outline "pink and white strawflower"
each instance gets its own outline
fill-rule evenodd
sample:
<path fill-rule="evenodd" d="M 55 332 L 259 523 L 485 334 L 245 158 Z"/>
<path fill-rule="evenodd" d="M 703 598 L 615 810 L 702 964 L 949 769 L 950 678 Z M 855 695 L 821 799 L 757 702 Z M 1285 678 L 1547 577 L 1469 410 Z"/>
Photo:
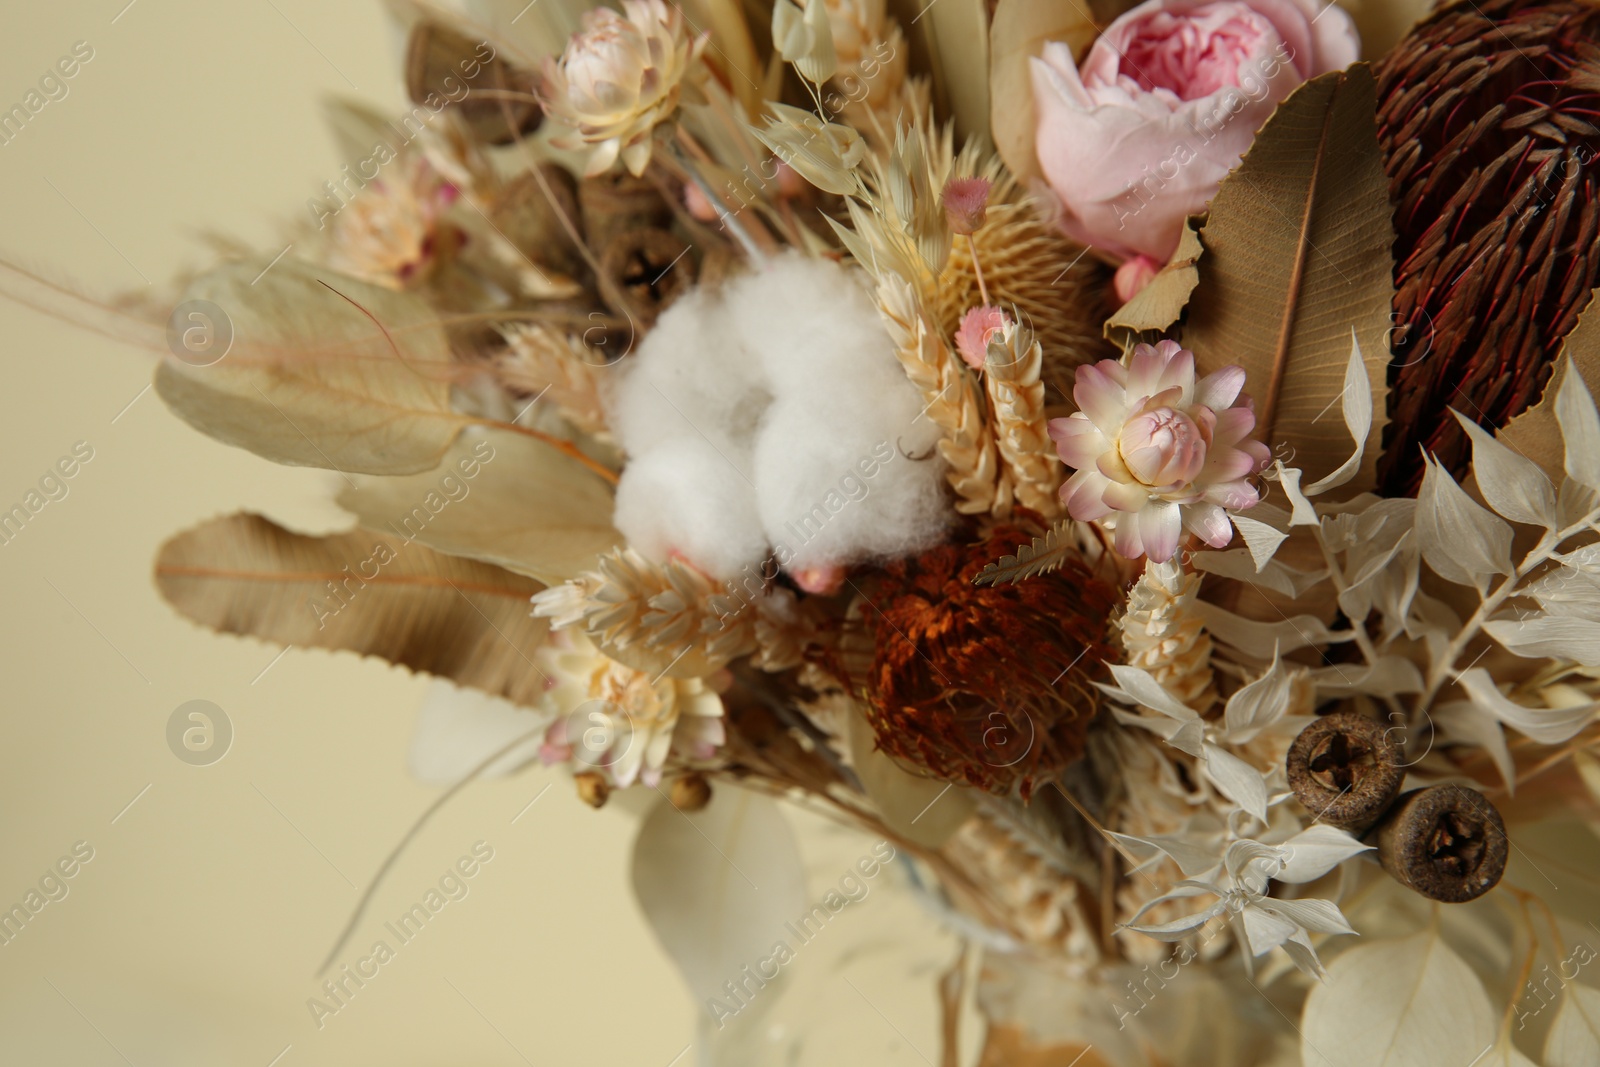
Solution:
<path fill-rule="evenodd" d="M 1164 562 L 1172 557 L 1185 528 L 1215 549 L 1227 546 L 1233 533 L 1227 512 L 1249 509 L 1260 499 L 1248 479 L 1271 462 L 1267 446 L 1248 438 L 1256 423 L 1250 400 L 1240 395 L 1246 372 L 1232 365 L 1196 380 L 1193 354 L 1168 339 L 1154 345 L 1137 344 L 1126 367 L 1112 359 L 1078 368 L 1073 397 L 1081 410 L 1066 418 L 1050 420 L 1049 431 L 1062 461 L 1077 471 L 1059 490 L 1070 515 L 1081 521 L 1095 521 L 1113 532 L 1115 550 L 1123 556 Z"/>
<path fill-rule="evenodd" d="M 992 339 L 1003 332 L 1012 322 L 1000 308 L 991 306 L 979 306 L 967 311 L 956 334 L 956 346 L 965 363 L 974 370 L 981 370 L 985 364 L 988 347 Z"/>

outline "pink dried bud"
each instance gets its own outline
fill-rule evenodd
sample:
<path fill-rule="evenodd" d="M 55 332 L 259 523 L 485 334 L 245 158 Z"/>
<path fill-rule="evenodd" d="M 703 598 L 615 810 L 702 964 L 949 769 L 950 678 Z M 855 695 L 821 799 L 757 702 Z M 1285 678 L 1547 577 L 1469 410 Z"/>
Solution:
<path fill-rule="evenodd" d="M 695 182 L 685 183 L 684 192 L 684 205 L 689 214 L 698 221 L 707 223 L 716 221 L 719 217 L 719 211 Z"/>
<path fill-rule="evenodd" d="M 984 178 L 958 178 L 949 180 L 943 191 L 942 200 L 950 227 L 957 234 L 970 235 L 982 228 L 986 221 L 988 201 L 992 186 L 991 180 Z"/>
<path fill-rule="evenodd" d="M 833 595 L 841 589 L 845 580 L 845 572 L 843 568 L 833 564 L 824 564 L 800 569 L 790 573 L 795 582 L 803 591 L 815 595 Z"/>
<path fill-rule="evenodd" d="M 985 364 L 988 347 L 994 337 L 1011 325 L 1011 320 L 999 307 L 981 306 L 969 310 L 964 317 L 956 336 L 957 349 L 968 366 L 975 370 L 981 370 Z"/>
<path fill-rule="evenodd" d="M 1161 264 L 1152 258 L 1141 254 L 1123 263 L 1117 270 L 1114 277 L 1114 288 L 1119 303 L 1124 304 L 1130 301 L 1154 279 L 1161 269 Z"/>

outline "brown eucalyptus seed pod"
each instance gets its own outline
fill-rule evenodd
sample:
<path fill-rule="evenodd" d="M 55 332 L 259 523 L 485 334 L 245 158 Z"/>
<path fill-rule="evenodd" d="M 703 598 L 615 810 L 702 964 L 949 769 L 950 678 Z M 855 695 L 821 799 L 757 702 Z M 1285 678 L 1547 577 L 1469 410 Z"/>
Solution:
<path fill-rule="evenodd" d="M 1439 785 L 1409 792 L 1399 797 L 1368 838 L 1375 836 L 1380 864 L 1400 883 L 1431 899 L 1449 903 L 1463 903 L 1477 898 L 1498 884 L 1507 863 L 1509 842 L 1500 813 L 1480 792 L 1458 785 Z"/>
<path fill-rule="evenodd" d="M 1286 767 L 1289 786 L 1302 805 L 1318 820 L 1354 832 L 1366 829 L 1383 814 L 1400 790 L 1404 775 L 1401 746 L 1388 738 L 1388 731 L 1378 722 L 1357 712 L 1344 709 L 1317 719 L 1301 731 L 1287 752 Z"/>
<path fill-rule="evenodd" d="M 495 228 L 521 252 L 535 262 L 571 277 L 581 277 L 586 271 L 586 264 L 581 252 L 572 242 L 557 213 L 557 209 L 576 223 L 578 216 L 576 182 L 565 169 L 545 162 L 539 169 L 553 197 L 547 197 L 536 174 L 524 173 L 508 182 L 496 199 L 491 215 Z"/>
<path fill-rule="evenodd" d="M 413 28 L 408 44 L 405 81 L 411 101 L 435 110 L 446 105 L 458 114 L 477 139 L 496 145 L 510 144 L 518 135 L 536 131 L 542 120 L 542 110 L 534 98 L 537 80 L 532 73 L 503 62 L 487 42 L 475 40 L 438 23 L 422 21 Z"/>
<path fill-rule="evenodd" d="M 697 271 L 693 259 L 686 255 L 689 246 L 670 231 L 662 228 L 641 228 L 617 235 L 602 251 L 599 257 L 601 269 L 620 289 L 620 299 L 627 301 L 627 308 L 621 307 L 611 298 L 606 299 L 609 307 L 618 314 L 629 313 L 644 326 L 650 326 L 675 299 L 693 287 Z"/>
<path fill-rule="evenodd" d="M 705 808 L 711 798 L 712 790 L 708 781 L 702 775 L 691 773 L 674 780 L 670 788 L 670 799 L 674 806 L 685 812 L 696 812 Z"/>
<path fill-rule="evenodd" d="M 644 178 L 631 175 L 624 168 L 616 172 L 583 179 L 578 185 L 578 198 L 584 234 L 591 250 L 598 256 L 617 236 L 642 227 L 665 227 L 670 225 L 673 217 L 672 210 L 652 183 Z"/>
<path fill-rule="evenodd" d="M 595 809 L 601 809 L 609 798 L 611 787 L 605 776 L 597 772 L 587 771 L 574 774 L 574 781 L 579 799 Z"/>

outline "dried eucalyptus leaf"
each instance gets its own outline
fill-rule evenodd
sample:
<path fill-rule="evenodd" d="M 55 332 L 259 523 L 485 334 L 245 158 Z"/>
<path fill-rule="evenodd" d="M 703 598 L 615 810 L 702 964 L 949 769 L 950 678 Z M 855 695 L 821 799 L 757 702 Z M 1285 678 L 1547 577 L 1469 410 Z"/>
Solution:
<path fill-rule="evenodd" d="M 202 365 L 170 358 L 157 369 L 155 390 L 176 414 L 204 433 L 279 463 L 369 474 L 406 474 L 433 469 L 470 418 L 450 410 L 451 356 L 448 340 L 432 309 L 416 296 L 373 286 L 288 259 L 263 272 L 262 264 L 228 264 L 193 281 L 184 300 L 209 302 L 225 318 L 211 327 L 232 329 L 232 343 L 220 360 Z"/>
<path fill-rule="evenodd" d="M 970 790 L 965 787 L 910 773 L 878 748 L 872 728 L 862 714 L 851 713 L 847 738 L 852 765 L 868 797 L 877 808 L 887 826 L 903 837 L 927 848 L 940 848 L 976 808 Z"/>
<path fill-rule="evenodd" d="M 1417 499 L 1415 525 L 1419 548 L 1428 564 L 1440 576 L 1458 584 L 1475 586 L 1486 575 L 1513 573 L 1510 552 L 1513 534 L 1509 525 L 1470 498 L 1444 469 L 1430 459 Z"/>
<path fill-rule="evenodd" d="M 447 553 L 489 562 L 554 586 L 596 566 L 596 557 L 625 541 L 611 525 L 613 498 L 611 486 L 579 461 L 539 439 L 508 429 L 486 429 L 461 436 L 437 469 L 404 477 L 360 477 L 340 494 L 337 501 L 368 527 L 396 532 Z"/>
<path fill-rule="evenodd" d="M 1374 79 L 1369 68 L 1359 64 L 1306 82 L 1275 110 L 1239 166 L 1220 185 L 1201 235 L 1206 253 L 1183 333 L 1183 344 L 1194 351 L 1201 374 L 1232 364 L 1243 365 L 1259 412 L 1258 436 L 1272 447 L 1287 443 L 1294 451 L 1293 461 L 1313 481 L 1337 469 L 1348 454 L 1348 432 L 1326 415 L 1344 392 L 1352 325 L 1364 357 L 1373 422 L 1368 431 L 1359 471 L 1348 483 L 1356 492 L 1372 487 L 1386 407 L 1388 346 L 1393 289 L 1391 248 L 1394 238 L 1383 158 L 1376 136 Z"/>
<path fill-rule="evenodd" d="M 633 850 L 631 876 L 634 894 L 657 939 L 678 968 L 698 1007 L 727 995 L 722 984 L 739 980 L 742 970 L 772 956 L 774 942 L 785 935 L 785 924 L 806 913 L 806 882 L 795 835 L 774 799 L 720 783 L 708 805 L 697 813 L 684 813 L 663 797 L 640 826 Z M 773 999 L 771 995 L 750 1002 L 754 1008 Z"/>
<path fill-rule="evenodd" d="M 1326 981 L 1312 987 L 1302 1015 L 1302 1055 L 1305 1062 L 1341 1067 L 1409 1067 L 1414 1064 L 1473 1063 L 1494 1041 L 1498 1016 L 1474 971 L 1443 941 L 1435 924 L 1415 936 L 1356 945 L 1330 963 Z"/>
<path fill-rule="evenodd" d="M 155 581 L 163 597 L 186 617 L 224 633 L 242 634 L 290 645 L 352 651 L 443 677 L 519 704 L 537 706 L 546 682 L 531 658 L 547 638 L 547 622 L 530 617 L 529 599 L 542 588 L 537 582 L 490 565 L 441 554 L 391 533 L 360 529 L 320 538 L 297 535 L 257 515 L 236 514 L 181 533 L 162 546 L 155 565 Z"/>

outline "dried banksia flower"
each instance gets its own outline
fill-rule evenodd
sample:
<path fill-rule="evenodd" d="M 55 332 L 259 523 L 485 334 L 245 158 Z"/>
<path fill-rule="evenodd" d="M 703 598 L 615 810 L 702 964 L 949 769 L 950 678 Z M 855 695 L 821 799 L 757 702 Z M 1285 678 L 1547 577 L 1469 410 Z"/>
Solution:
<path fill-rule="evenodd" d="M 1319 821 L 1354 832 L 1366 829 L 1383 814 L 1399 791 L 1405 774 L 1401 749 L 1382 724 L 1357 712 L 1345 710 L 1321 717 L 1302 730 L 1290 747 L 1286 761 L 1288 783 L 1298 801 Z"/>
<path fill-rule="evenodd" d="M 1396 880 L 1430 899 L 1451 903 L 1468 902 L 1486 893 L 1500 881 L 1508 858 L 1509 842 L 1500 813 L 1480 792 L 1458 785 L 1442 785 L 1412 791 L 1399 797 L 1368 839 L 1376 838 L 1380 863 Z"/>
<path fill-rule="evenodd" d="M 1001 525 L 984 542 L 948 545 L 890 564 L 868 589 L 859 613 L 875 640 L 875 653 L 866 680 L 867 714 L 882 749 L 943 779 L 962 781 L 1001 795 L 1016 789 L 1023 798 L 1082 754 L 1087 730 L 1099 702 L 1092 682 L 1104 676 L 1104 662 L 1115 654 L 1106 642 L 1108 620 L 1119 598 L 1116 589 L 1097 578 L 1081 558 L 1070 557 L 1059 571 L 1011 586 L 973 586 L 973 578 L 996 556 L 1015 551 L 1032 539 L 1019 525 Z"/>
<path fill-rule="evenodd" d="M 1449 7 L 1422 23 L 1377 65 L 1379 130 L 1395 211 L 1395 294 L 1390 422 L 1380 471 L 1385 495 L 1416 493 L 1423 473 L 1419 442 L 1459 478 L 1468 463 L 1466 436 L 1446 409 L 1455 408 L 1486 426 L 1501 426 L 1540 397 L 1563 338 L 1574 327 L 1600 272 L 1600 130 L 1593 121 L 1600 106 L 1600 7 L 1582 0 L 1489 0 Z"/>

